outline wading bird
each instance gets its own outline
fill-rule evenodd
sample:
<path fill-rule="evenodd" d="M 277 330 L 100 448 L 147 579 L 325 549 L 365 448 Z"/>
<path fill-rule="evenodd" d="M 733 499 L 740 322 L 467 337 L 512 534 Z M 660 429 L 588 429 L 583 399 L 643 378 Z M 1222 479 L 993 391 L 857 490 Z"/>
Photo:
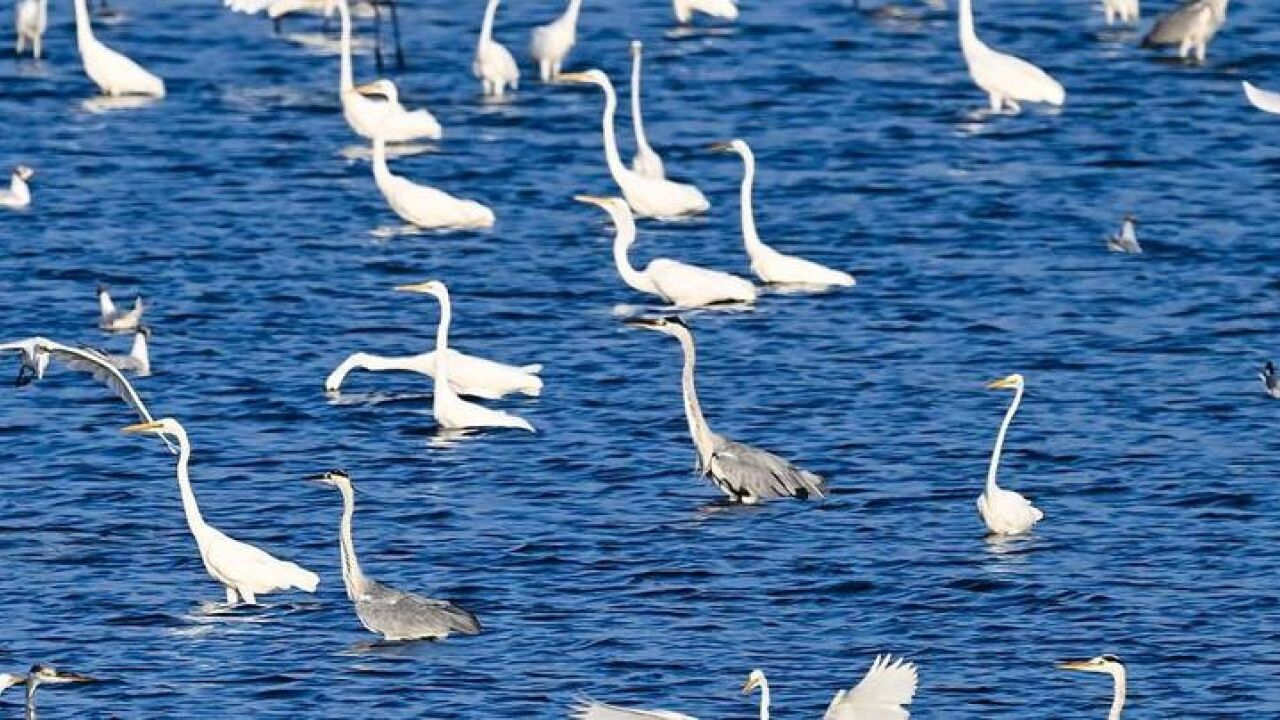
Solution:
<path fill-rule="evenodd" d="M 433 187 L 417 184 L 390 172 L 386 160 L 386 146 L 383 138 L 376 138 L 373 142 L 373 156 L 372 167 L 376 185 L 391 208 L 404 220 L 420 228 L 433 229 L 474 229 L 491 227 L 496 220 L 492 210 L 477 201 L 461 199 Z"/>
<path fill-rule="evenodd" d="M 1137 218 L 1130 214 L 1125 216 L 1120 231 L 1108 238 L 1107 243 L 1108 249 L 1113 252 L 1136 254 L 1143 253 L 1136 235 Z"/>
<path fill-rule="evenodd" d="M 397 291 L 427 294 L 436 298 L 440 303 L 441 313 L 436 336 L 436 363 L 433 394 L 433 413 L 438 425 L 448 430 L 491 427 L 514 428 L 534 432 L 533 426 L 524 419 L 506 412 L 490 409 L 462 399 L 451 387 L 450 380 L 448 337 L 451 321 L 451 304 L 448 290 L 444 283 L 437 281 L 429 281 L 420 284 L 396 286 Z"/>
<path fill-rule="evenodd" d="M 963 54 L 971 76 L 976 85 L 988 94 L 991 112 L 1001 112 L 1005 107 L 1016 113 L 1020 111 L 1020 102 L 1041 102 L 1060 107 L 1065 101 L 1065 90 L 1058 82 L 1038 67 L 1020 58 L 994 50 L 981 41 L 976 33 L 971 0 L 959 0 L 959 35 Z"/>
<path fill-rule="evenodd" d="M 646 177 L 656 179 L 665 179 L 664 164 L 660 156 L 652 149 L 645 134 L 641 104 L 641 73 L 643 45 L 640 40 L 632 40 L 630 47 L 632 60 L 631 77 L 631 106 L 633 127 L 637 148 L 631 167 L 634 172 Z"/>
<path fill-rule="evenodd" d="M 22 209 L 30 206 L 32 198 L 28 181 L 36 174 L 29 166 L 19 165 L 13 169 L 10 180 L 10 185 L 8 191 L 0 191 L 0 207 L 15 209 Z"/>
<path fill-rule="evenodd" d="M 627 285 L 641 292 L 656 295 L 678 307 L 686 308 L 725 303 L 753 303 L 757 296 L 757 289 L 749 281 L 724 272 L 702 268 L 666 258 L 653 259 L 642 272 L 635 269 L 628 258 L 628 250 L 636 240 L 636 228 L 630 208 L 623 199 L 576 196 L 576 200 L 601 207 L 609 213 L 616 227 L 613 253 L 617 271 Z"/>
<path fill-rule="evenodd" d="M 706 212 L 711 207 L 705 196 L 694 186 L 661 179 L 646 177 L 624 166 L 621 159 L 616 141 L 614 123 L 618 97 L 609 78 L 601 70 L 593 69 L 579 73 L 569 73 L 559 76 L 562 82 L 596 85 L 604 91 L 606 101 L 603 113 L 603 138 L 606 160 L 611 174 L 632 209 L 641 217 L 672 218 Z"/>
<path fill-rule="evenodd" d="M 576 43 L 576 28 L 581 6 L 582 0 L 569 0 L 568 6 L 562 15 L 550 23 L 537 27 L 532 31 L 530 49 L 532 57 L 538 65 L 540 77 L 544 83 L 553 81 L 560 75 L 564 61 Z"/>
<path fill-rule="evenodd" d="M 814 286 L 818 287 L 839 286 L 854 286 L 855 280 L 851 275 L 796 256 L 783 254 L 763 243 L 757 232 L 754 216 L 752 195 L 756 168 L 755 156 L 748 144 L 739 138 L 730 142 L 714 145 L 713 150 L 738 154 L 743 160 L 745 169 L 740 192 L 741 227 L 746 250 L 750 259 L 753 272 L 766 283 Z"/>
<path fill-rule="evenodd" d="M 500 0 L 488 0 L 473 62 L 473 72 L 476 78 L 481 80 L 484 96 L 503 98 L 507 86 L 518 90 L 519 80 L 519 68 L 510 52 L 504 46 L 493 39 L 493 27 L 496 11 Z"/>
<path fill-rule="evenodd" d="M 797 467 L 772 453 L 730 440 L 712 431 L 704 418 L 695 388 L 696 351 L 692 334 L 687 325 L 677 317 L 628 319 L 627 324 L 673 336 L 679 341 L 683 351 L 682 391 L 686 417 L 697 452 L 697 469 L 733 502 L 752 504 L 765 500 L 793 497 L 799 499 L 820 498 L 824 496 L 825 482 L 820 476 Z"/>
<path fill-rule="evenodd" d="M 1273 361 L 1267 361 L 1259 377 L 1263 384 L 1267 394 L 1274 399 L 1280 399 L 1280 376 Z"/>
<path fill-rule="evenodd" d="M 32 56 L 36 59 L 40 59 L 42 54 L 42 39 L 47 27 L 47 0 L 18 0 L 15 6 L 15 28 L 17 37 L 15 48 L 15 54 L 20 55 L 25 51 L 25 44 L 29 41 L 32 46 Z"/>
<path fill-rule="evenodd" d="M 1280 93 L 1272 91 L 1263 90 L 1244 80 L 1242 84 L 1246 96 L 1251 104 L 1256 108 L 1272 114 L 1280 114 Z"/>
<path fill-rule="evenodd" d="M 98 86 L 103 94 L 109 96 L 137 95 L 161 98 L 165 96 L 165 87 L 162 79 L 144 69 L 133 60 L 103 44 L 94 36 L 90 21 L 86 0 L 74 0 L 75 17 L 77 32 L 77 43 L 84 69 L 89 78 Z"/>
<path fill-rule="evenodd" d="M 728 20 L 735 20 L 738 16 L 739 12 L 734 0 L 673 0 L 673 8 L 677 21 L 682 24 L 688 24 L 692 22 L 695 13 L 705 14 L 712 17 Z"/>
<path fill-rule="evenodd" d="M 95 682 L 94 678 L 77 673 L 60 671 L 50 666 L 42 664 L 37 664 L 32 666 L 25 677 L 26 689 L 26 704 L 25 711 L 27 720 L 36 720 L 35 694 L 39 686 L 47 685 Z"/>
<path fill-rule="evenodd" d="M 1014 374 L 987 384 L 987 389 L 1014 389 L 1015 395 L 1001 423 L 990 461 L 985 490 L 977 500 L 977 507 L 982 518 L 991 533 L 999 535 L 1015 535 L 1027 532 L 1044 517 L 1043 513 L 1019 493 L 1001 488 L 997 484 L 997 473 L 1006 433 L 1022 399 L 1025 386 L 1024 378 L 1019 374 Z"/>
<path fill-rule="evenodd" d="M 310 479 L 338 489 L 343 499 L 343 512 L 340 523 L 339 542 L 343 581 L 361 624 L 371 632 L 382 635 L 386 641 L 441 640 L 452 634 L 475 635 L 482 631 L 480 623 L 472 613 L 447 601 L 426 598 L 392 588 L 364 575 L 358 562 L 353 539 L 354 489 L 350 477 L 344 471 L 334 470 Z"/>
<path fill-rule="evenodd" d="M 469 355 L 449 349 L 449 385 L 459 395 L 495 400 L 516 392 L 532 397 L 540 396 L 543 383 L 537 374 L 541 371 L 543 365 L 533 364 L 516 367 Z M 325 381 L 325 392 L 338 393 L 346 377 L 352 370 L 359 369 L 373 372 L 396 371 L 413 372 L 433 378 L 435 373 L 435 351 L 415 355 L 391 357 L 358 352 L 349 356 L 329 374 Z"/>
<path fill-rule="evenodd" d="M 1199 63 L 1205 60 L 1208 45 L 1224 24 L 1229 0 L 1186 0 L 1181 6 L 1159 18 L 1142 42 L 1142 47 L 1177 45 L 1179 56 L 1185 59 L 1194 56 Z"/>
<path fill-rule="evenodd" d="M 106 355 L 107 360 L 120 371 L 134 373 L 141 377 L 145 377 L 151 375 L 151 367 L 149 359 L 149 339 L 151 335 L 150 327 L 140 324 L 136 330 L 130 351 L 127 355 L 120 355 L 116 354 Z"/>
<path fill-rule="evenodd" d="M 824 720 L 907 720 L 909 713 L 902 707 L 911 704 L 918 685 L 917 671 L 914 664 L 885 655 L 876 657 L 863 679 L 851 689 L 838 691 L 824 715 Z M 770 720 L 770 694 L 767 679 L 763 671 L 757 669 L 752 671 L 742 689 L 744 696 L 757 689 L 761 690 L 760 720 Z"/>
<path fill-rule="evenodd" d="M 1074 671 L 1108 674 L 1113 678 L 1114 684 L 1113 700 L 1107 720 L 1120 720 L 1126 697 L 1126 670 L 1124 665 L 1116 656 L 1108 654 L 1086 660 L 1067 660 L 1058 664 L 1059 669 Z"/>
<path fill-rule="evenodd" d="M 280 560 L 252 545 L 232 538 L 210 525 L 203 519 L 188 475 L 191 447 L 186 431 L 178 421 L 172 418 L 164 418 L 158 421 L 136 424 L 122 429 L 127 434 L 148 434 L 174 438 L 179 446 L 176 474 L 185 515 L 206 569 L 210 576 L 225 587 L 227 604 L 245 603 L 256 604 L 258 595 L 294 588 L 310 593 L 314 593 L 319 581 L 318 575 L 293 563 Z"/>
<path fill-rule="evenodd" d="M 1113 25 L 1117 19 L 1123 24 L 1135 24 L 1139 21 L 1140 15 L 1139 0 L 1103 0 L 1105 19 L 1108 26 Z"/>
<path fill-rule="evenodd" d="M 136 296 L 132 310 L 124 311 L 118 309 L 105 285 L 99 284 L 96 291 L 100 309 L 99 324 L 101 329 L 111 331 L 127 331 L 136 330 L 139 325 L 145 308 L 141 296 Z"/>

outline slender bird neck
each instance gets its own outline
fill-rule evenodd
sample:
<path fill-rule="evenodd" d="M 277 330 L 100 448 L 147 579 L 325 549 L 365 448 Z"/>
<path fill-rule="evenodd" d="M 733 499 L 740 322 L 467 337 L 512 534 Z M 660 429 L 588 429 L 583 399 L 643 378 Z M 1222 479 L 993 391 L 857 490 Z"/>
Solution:
<path fill-rule="evenodd" d="M 352 21 L 347 0 L 338 0 L 337 5 L 340 18 L 341 31 L 340 46 L 340 92 L 345 93 L 354 90 L 354 82 L 352 52 Z"/>
<path fill-rule="evenodd" d="M 636 239 L 636 227 L 632 218 L 624 214 L 613 214 L 613 218 L 616 228 L 616 233 L 613 245 L 613 251 L 616 268 L 624 281 L 631 287 L 642 292 L 653 294 L 657 293 L 657 288 L 648 276 L 637 271 L 632 265 L 627 252 Z"/>
<path fill-rule="evenodd" d="M 386 156 L 385 141 L 380 137 L 374 140 L 373 149 L 372 165 L 376 183 L 381 187 L 392 177 L 387 164 Z"/>
<path fill-rule="evenodd" d="M 343 579 L 349 599 L 354 600 L 359 596 L 364 584 L 364 578 L 356 556 L 353 538 L 354 490 L 349 486 L 339 486 L 343 501 L 343 512 L 340 523 L 340 549 Z"/>
<path fill-rule="evenodd" d="M 616 140 L 614 124 L 617 105 L 617 96 L 611 82 L 607 78 L 600 86 L 605 94 L 605 107 L 603 113 L 603 134 L 607 164 L 615 181 L 619 182 L 625 171 L 619 153 Z"/>
<path fill-rule="evenodd" d="M 633 55 L 632 63 L 631 86 L 631 106 L 634 134 L 638 148 L 643 152 L 652 154 L 652 149 L 647 140 L 644 128 L 641 106 L 641 77 L 642 61 L 641 52 Z"/>
<path fill-rule="evenodd" d="M 709 468 L 710 457 L 712 452 L 712 433 L 704 417 L 697 395 L 695 383 L 696 350 L 693 338 L 686 330 L 677 335 L 684 354 L 684 363 L 682 373 L 682 392 L 688 425 L 699 456 L 699 467 L 705 471 Z"/>
<path fill-rule="evenodd" d="M 456 395 L 449 384 L 448 351 L 448 339 L 451 323 L 451 302 L 447 293 L 443 293 L 438 298 L 440 305 L 440 317 L 436 334 L 435 368 L 433 402 L 437 403 L 443 398 L 451 398 Z"/>
<path fill-rule="evenodd" d="M 28 679 L 26 688 L 25 701 L 25 716 L 26 720 L 37 720 L 37 716 L 35 702 L 35 696 L 36 690 L 40 682 L 33 677 Z"/>
<path fill-rule="evenodd" d="M 760 720 L 769 720 L 770 714 L 770 691 L 767 679 L 762 679 L 760 688 L 761 692 L 760 712 L 759 713 Z"/>
<path fill-rule="evenodd" d="M 114 315 L 117 311 L 115 304 L 107 292 L 100 292 L 98 295 L 101 315 L 106 316 Z"/>
<path fill-rule="evenodd" d="M 1002 421 L 992 454 L 987 477 L 986 487 L 989 492 L 997 489 L 997 477 L 998 469 L 1006 434 L 1008 429 L 1021 401 L 1024 389 L 1020 387 L 1015 390 L 1015 396 Z"/>
<path fill-rule="evenodd" d="M 959 19 L 959 36 L 963 52 L 967 55 L 973 50 L 984 47 L 976 33 L 972 5 L 972 0 L 960 0 L 958 9 Z"/>
<path fill-rule="evenodd" d="M 1127 691 L 1127 681 L 1126 672 L 1123 667 L 1118 667 L 1111 672 L 1114 680 L 1114 696 L 1113 701 L 1108 718 L 1108 720 L 1120 720 L 1123 708 L 1125 703 Z"/>
<path fill-rule="evenodd" d="M 77 37 L 77 43 L 82 49 L 86 42 L 94 40 L 94 38 L 89 16 L 86 0 L 74 0 L 74 7 Z"/>
<path fill-rule="evenodd" d="M 1127 241 L 1136 242 L 1136 231 L 1133 222 L 1126 220 L 1123 225 L 1121 234 L 1123 239 Z"/>
<path fill-rule="evenodd" d="M 756 168 L 756 162 L 752 151 L 748 148 L 743 148 L 741 153 L 744 164 L 744 173 L 740 192 L 741 196 L 740 205 L 742 231 L 747 252 L 754 259 L 757 254 L 768 249 L 759 238 L 755 222 L 753 203 L 753 191 Z"/>
<path fill-rule="evenodd" d="M 179 443 L 179 456 L 177 464 L 177 476 L 184 510 L 189 527 L 193 533 L 198 535 L 207 525 L 203 519 L 189 477 L 189 467 L 191 452 L 191 446 L 185 430 L 179 428 L 175 433 Z"/>
<path fill-rule="evenodd" d="M 488 0 L 483 18 L 479 41 L 479 47 L 492 41 L 492 31 L 497 8 L 499 0 Z"/>
<path fill-rule="evenodd" d="M 563 17 L 567 18 L 572 23 L 576 23 L 579 16 L 582 0 L 570 0 Z"/>

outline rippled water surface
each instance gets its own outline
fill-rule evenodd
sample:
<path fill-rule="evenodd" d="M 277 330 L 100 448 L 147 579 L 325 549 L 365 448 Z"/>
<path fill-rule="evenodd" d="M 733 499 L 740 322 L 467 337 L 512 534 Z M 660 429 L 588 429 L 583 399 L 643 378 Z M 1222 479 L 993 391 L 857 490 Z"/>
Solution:
<path fill-rule="evenodd" d="M 570 196 L 614 191 L 600 153 L 599 91 L 526 82 L 510 103 L 482 103 L 469 67 L 480 3 L 411 2 L 402 11 L 410 68 L 394 75 L 409 106 L 429 105 L 447 131 L 428 153 L 392 160 L 394 171 L 490 203 L 500 220 L 491 232 L 405 235 L 380 196 L 338 109 L 336 56 L 271 34 L 269 22 L 226 13 L 215 0 L 119 1 L 127 17 L 99 34 L 167 79 L 170 97 L 141 109 L 98 108 L 75 51 L 69 3 L 54 3 L 45 63 L 0 62 L 0 163 L 36 166 L 35 207 L 0 216 L 1 339 L 43 334 L 123 351 L 129 341 L 96 330 L 95 283 L 149 298 L 156 374 L 137 383 L 156 414 L 180 417 L 194 439 L 194 485 L 210 522 L 320 573 L 319 593 L 266 595 L 263 608 L 219 611 L 223 590 L 206 576 L 182 515 L 170 457 L 157 442 L 119 434 L 131 414 L 84 376 L 59 370 L 34 387 L 0 389 L 0 667 L 49 661 L 112 681 L 42 694 L 46 717 L 559 717 L 579 693 L 715 717 L 754 717 L 755 703 L 736 692 L 753 666 L 770 674 L 778 717 L 819 717 L 834 690 L 854 684 L 877 651 L 903 653 L 921 666 L 916 718 L 1102 718 L 1111 694 L 1107 678 L 1056 671 L 1055 658 L 1115 652 L 1130 665 L 1130 718 L 1278 718 L 1277 408 L 1255 381 L 1280 316 L 1275 258 L 1280 121 L 1245 107 L 1239 80 L 1280 87 L 1280 7 L 1241 2 L 1200 68 L 1137 49 L 1138 33 L 1107 30 L 1089 2 L 980 1 L 979 30 L 992 45 L 1034 59 L 1068 86 L 1067 108 L 990 118 L 961 61 L 952 15 L 906 5 L 918 18 L 888 20 L 841 2 L 746 2 L 738 25 L 673 37 L 667 3 L 587 2 L 572 66 L 598 65 L 622 82 L 630 37 L 646 40 L 648 133 L 674 176 L 698 183 L 714 202 L 710 215 L 688 222 L 642 225 L 635 257 L 673 256 L 746 274 L 737 221 L 738 160 L 704 150 L 735 135 L 753 143 L 761 166 L 756 199 L 763 234 L 779 246 L 856 272 L 857 288 L 821 296 L 767 295 L 752 312 L 694 313 L 702 402 L 718 431 L 774 449 L 830 477 L 829 500 L 729 510 L 696 478 L 679 396 L 679 348 L 671 338 L 624 328 L 618 315 L 651 308 L 615 276 L 604 215 Z M 431 299 L 391 291 L 433 277 L 451 284 L 458 347 L 499 361 L 546 364 L 544 396 L 495 403 L 532 420 L 539 433 L 495 431 L 448 443 L 435 433 L 428 384 L 414 377 L 357 375 L 337 400 L 322 393 L 323 376 L 349 352 L 410 353 L 430 348 L 438 310 Z M 370 575 L 474 608 L 488 628 L 481 637 L 393 647 L 370 646 L 343 593 L 336 542 L 339 496 L 302 478 L 330 467 L 346 467 L 358 482 L 357 542 Z M 1015 371 L 1028 376 L 1028 394 L 1010 435 L 1002 482 L 1031 496 L 1048 516 L 1031 537 L 989 543 L 974 507 L 1007 394 L 983 391 L 984 381 Z M 523 58 L 529 28 L 558 14 L 559 1 L 512 0 L 500 10 L 497 36 Z M 1128 210 L 1141 215 L 1145 256 L 1109 256 L 1101 240 Z M 20 714 L 19 692 L 0 699 L 0 716 Z M 315 34 L 319 23 L 300 18 L 285 33 Z M 372 56 L 362 56 L 357 77 L 374 77 Z"/>

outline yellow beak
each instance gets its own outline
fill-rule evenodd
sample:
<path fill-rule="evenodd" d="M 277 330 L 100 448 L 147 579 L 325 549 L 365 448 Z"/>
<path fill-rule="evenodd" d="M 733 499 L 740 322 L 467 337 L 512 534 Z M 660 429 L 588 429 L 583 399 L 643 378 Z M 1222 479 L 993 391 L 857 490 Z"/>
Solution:
<path fill-rule="evenodd" d="M 156 431 L 162 427 L 162 423 L 158 422 L 150 422 L 131 425 L 121 429 L 124 434 L 139 434 Z"/>
<path fill-rule="evenodd" d="M 412 284 L 395 286 L 394 290 L 404 292 L 426 293 L 429 292 L 428 287 L 429 283 L 419 283 L 417 284 Z"/>
<path fill-rule="evenodd" d="M 1014 383 L 1007 377 L 991 381 L 986 386 L 987 389 L 1007 389 L 1013 387 Z"/>
<path fill-rule="evenodd" d="M 381 95 L 382 93 L 375 83 L 368 83 L 353 88 L 353 91 L 362 95 L 377 94 Z"/>
<path fill-rule="evenodd" d="M 710 150 L 717 152 L 733 152 L 734 150 L 732 143 L 726 142 L 718 142 L 710 145 Z"/>
<path fill-rule="evenodd" d="M 595 196 L 581 195 L 576 195 L 573 199 L 579 202 L 600 206 L 604 206 L 606 202 L 607 198 Z"/>
<path fill-rule="evenodd" d="M 559 75 L 558 79 L 563 82 L 589 82 L 588 76 L 584 73 L 578 72 L 572 73 L 564 73 Z"/>
<path fill-rule="evenodd" d="M 756 683 L 754 678 L 749 677 L 744 683 L 740 692 L 744 695 L 750 694 L 756 687 Z"/>
<path fill-rule="evenodd" d="M 1087 671 L 1091 669 L 1091 665 L 1088 661 L 1076 660 L 1064 661 L 1057 664 L 1058 669 L 1064 670 Z"/>

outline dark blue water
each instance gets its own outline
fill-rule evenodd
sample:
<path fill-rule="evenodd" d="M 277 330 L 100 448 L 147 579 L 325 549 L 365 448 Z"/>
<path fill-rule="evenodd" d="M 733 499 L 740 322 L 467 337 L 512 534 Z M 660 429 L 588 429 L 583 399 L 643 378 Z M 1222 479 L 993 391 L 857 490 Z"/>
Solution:
<path fill-rule="evenodd" d="M 225 13 L 214 0 L 121 4 L 128 19 L 99 33 L 167 79 L 170 97 L 142 110 L 96 112 L 74 48 L 69 4 L 54 4 L 46 63 L 0 62 L 0 163 L 37 167 L 34 208 L 0 215 L 1 339 L 38 334 L 125 350 L 129 340 L 96 331 L 95 283 L 149 298 L 156 375 L 137 384 L 156 414 L 180 417 L 194 438 L 194 486 L 211 523 L 321 573 L 319 593 L 266 595 L 263 608 L 211 613 L 223 590 L 206 576 L 182 515 L 170 456 L 154 441 L 120 435 L 131 414 L 88 378 L 63 371 L 30 388 L 0 390 L 0 667 L 17 670 L 43 660 L 113 681 L 43 694 L 46 717 L 558 717 L 578 693 L 715 717 L 754 717 L 756 704 L 736 691 L 753 666 L 770 674 L 778 716 L 818 717 L 835 690 L 855 683 L 877 651 L 901 653 L 921 666 L 915 714 L 925 719 L 1103 717 L 1111 682 L 1054 670 L 1055 658 L 1115 652 L 1130 665 L 1132 718 L 1280 717 L 1276 406 L 1255 381 L 1280 316 L 1275 258 L 1280 123 L 1245 106 L 1239 80 L 1280 87 L 1280 8 L 1242 2 L 1198 69 L 1136 49 L 1137 34 L 1107 32 L 1090 3 L 980 2 L 978 27 L 991 44 L 1037 61 L 1069 88 L 1066 110 L 985 119 L 985 97 L 968 82 L 949 13 L 885 24 L 840 2 L 748 3 L 730 31 L 672 40 L 668 4 L 587 3 L 572 66 L 600 65 L 622 82 L 630 37 L 646 39 L 648 128 L 672 175 L 699 183 L 715 204 L 705 219 L 642 227 L 637 260 L 664 254 L 746 274 L 737 223 L 738 160 L 703 151 L 708 142 L 744 136 L 760 158 L 757 207 L 766 240 L 858 274 L 856 289 L 822 296 L 766 296 L 752 312 L 696 314 L 702 398 L 714 427 L 826 473 L 835 491 L 826 502 L 712 511 L 718 493 L 691 476 L 693 454 L 679 403 L 679 349 L 672 339 L 623 328 L 617 306 L 644 302 L 615 277 L 603 214 L 569 197 L 614 191 L 600 153 L 598 91 L 525 84 L 510 104 L 484 104 L 468 68 L 482 4 L 459 17 L 455 3 L 418 3 L 402 11 L 410 69 L 395 76 L 410 107 L 427 103 L 447 128 L 438 151 L 393 161 L 394 171 L 491 204 L 500 222 L 485 233 L 400 235 L 339 112 L 336 58 L 272 37 L 268 22 Z M 497 431 L 447 445 L 436 441 L 427 384 L 413 377 L 355 376 L 339 403 L 322 394 L 323 376 L 349 352 L 412 353 L 430 347 L 438 310 L 430 299 L 391 292 L 394 285 L 437 278 L 453 288 L 457 346 L 500 361 L 546 363 L 544 397 L 497 403 L 532 420 L 539 434 Z M 481 615 L 486 634 L 442 643 L 370 648 L 342 590 L 336 539 L 339 496 L 301 478 L 345 466 L 359 485 L 356 536 L 367 572 L 389 583 L 461 602 Z M 1028 395 L 1011 433 L 1001 480 L 1033 498 L 1048 517 L 1030 538 L 989 544 L 974 507 L 1007 394 L 983 391 L 983 382 L 1013 372 L 1028 376 Z M 529 28 L 558 14 L 560 2 L 516 2 L 500 10 L 497 36 L 523 59 Z M 1145 256 L 1109 256 L 1101 240 L 1128 210 L 1141 215 Z M 14 692 L 0 700 L 0 715 L 20 713 Z M 368 55 L 356 75 L 374 77 Z"/>

